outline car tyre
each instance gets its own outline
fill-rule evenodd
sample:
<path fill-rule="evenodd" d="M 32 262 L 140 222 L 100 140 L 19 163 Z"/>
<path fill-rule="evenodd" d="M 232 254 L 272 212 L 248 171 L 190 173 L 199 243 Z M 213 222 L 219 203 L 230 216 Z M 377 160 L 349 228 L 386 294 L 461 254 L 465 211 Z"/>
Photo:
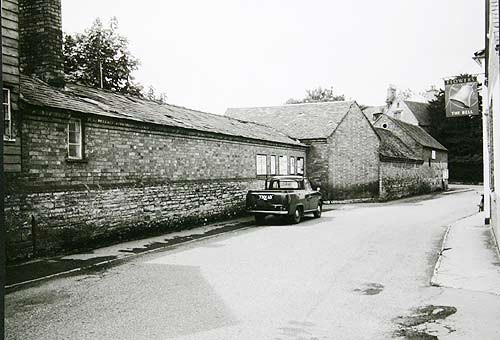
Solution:
<path fill-rule="evenodd" d="M 265 215 L 260 213 L 256 213 L 254 217 L 255 217 L 255 221 L 257 225 L 260 225 L 264 223 L 265 221 Z"/>
<path fill-rule="evenodd" d="M 290 222 L 293 224 L 297 224 L 301 222 L 303 215 L 303 213 L 301 209 L 297 207 L 292 216 L 290 216 Z"/>
<path fill-rule="evenodd" d="M 317 208 L 314 212 L 313 214 L 315 218 L 320 218 L 322 214 L 322 204 L 323 203 L 319 202 Z"/>

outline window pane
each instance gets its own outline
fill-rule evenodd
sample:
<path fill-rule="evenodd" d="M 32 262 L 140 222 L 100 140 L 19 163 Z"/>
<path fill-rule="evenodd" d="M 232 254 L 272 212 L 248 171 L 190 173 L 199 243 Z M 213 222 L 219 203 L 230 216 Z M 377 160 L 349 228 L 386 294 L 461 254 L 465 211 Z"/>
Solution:
<path fill-rule="evenodd" d="M 295 159 L 294 157 L 290 157 L 290 174 L 295 174 Z"/>
<path fill-rule="evenodd" d="M 287 175 L 287 158 L 284 156 L 280 156 L 279 159 L 279 174 L 282 175 Z"/>
<path fill-rule="evenodd" d="M 275 175 L 276 173 L 276 158 L 275 156 L 271 156 L 270 161 L 270 173 L 271 175 Z"/>
<path fill-rule="evenodd" d="M 78 151 L 79 147 L 76 145 L 69 145 L 69 151 L 68 149 L 69 157 L 75 158 L 78 157 Z"/>
<path fill-rule="evenodd" d="M 69 135 L 69 143 L 73 144 L 77 144 L 78 143 L 77 138 L 75 132 L 71 132 L 70 130 Z"/>
<path fill-rule="evenodd" d="M 297 160 L 297 174 L 302 175 L 304 174 L 304 158 L 300 157 L 298 157 Z"/>

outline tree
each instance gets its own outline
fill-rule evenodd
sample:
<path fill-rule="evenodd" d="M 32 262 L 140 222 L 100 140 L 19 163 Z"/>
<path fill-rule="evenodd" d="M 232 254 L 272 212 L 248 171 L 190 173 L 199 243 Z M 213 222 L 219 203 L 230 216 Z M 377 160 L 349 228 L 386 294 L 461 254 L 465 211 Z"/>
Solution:
<path fill-rule="evenodd" d="M 298 100 L 293 98 L 287 99 L 286 104 L 310 103 L 319 102 L 342 101 L 346 100 L 344 95 L 335 95 L 333 91 L 333 87 L 330 87 L 330 89 L 324 88 L 320 87 L 310 90 L 306 90 L 306 96 L 302 100 Z"/>
<path fill-rule="evenodd" d="M 156 90 L 153 86 L 149 86 L 147 92 L 143 93 L 144 97 L 150 100 L 158 102 L 163 104 L 167 104 L 166 103 L 167 96 L 165 92 L 161 92 L 157 94 Z"/>
<path fill-rule="evenodd" d="M 435 99 L 429 102 L 429 110 L 431 121 L 431 127 L 430 134 L 448 149 L 448 158 L 450 173 L 450 179 L 466 182 L 478 182 L 482 181 L 482 157 L 483 153 L 482 136 L 482 115 L 447 118 L 445 110 L 445 94 L 443 90 L 440 90 Z"/>
<path fill-rule="evenodd" d="M 83 33 L 71 34 L 65 34 L 63 42 L 64 66 L 65 73 L 69 81 L 77 82 L 90 87 L 101 88 L 127 94 L 140 95 L 142 88 L 138 83 L 135 83 L 132 73 L 138 69 L 139 60 L 132 55 L 128 48 L 128 40 L 118 33 L 118 23 L 116 18 L 112 18 L 109 23 L 108 27 L 104 27 L 99 18 L 94 21 L 92 26 Z"/>
<path fill-rule="evenodd" d="M 412 89 L 398 90 L 396 86 L 391 84 L 388 88 L 387 93 L 386 104 L 388 108 L 395 102 L 401 100 L 407 100 L 414 96 Z"/>

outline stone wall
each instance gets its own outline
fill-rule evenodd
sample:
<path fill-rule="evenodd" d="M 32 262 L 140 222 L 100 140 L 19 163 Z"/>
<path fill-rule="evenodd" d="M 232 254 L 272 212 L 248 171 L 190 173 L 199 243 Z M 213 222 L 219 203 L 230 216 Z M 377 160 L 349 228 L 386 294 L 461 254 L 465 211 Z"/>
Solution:
<path fill-rule="evenodd" d="M 396 162 L 380 161 L 380 200 L 389 200 L 409 196 L 428 193 L 434 191 L 443 190 L 443 185 L 448 185 L 443 179 L 443 173 L 446 163 L 442 163 L 440 168 L 438 164 L 429 167 L 426 162 L 422 163 L 410 162 Z"/>
<path fill-rule="evenodd" d="M 19 174 L 7 174 L 5 208 L 9 260 L 30 255 L 35 245 L 38 255 L 86 247 L 96 242 L 118 240 L 151 231 L 164 230 L 225 216 L 242 211 L 246 190 L 263 186 L 264 177 L 256 175 L 256 154 L 306 158 L 305 147 L 263 142 L 234 137 L 171 128 L 93 116 L 81 117 L 84 128 L 84 160 L 67 160 L 67 124 L 71 114 L 64 112 L 45 111 L 30 107 L 25 110 L 21 128 L 23 172 Z"/>
<path fill-rule="evenodd" d="M 216 181 L 190 181 L 166 183 L 106 186 L 74 186 L 71 190 L 23 193 L 11 193 L 6 196 L 5 210 L 7 230 L 7 259 L 12 260 L 34 256 L 61 253 L 78 249 L 86 249 L 127 239 L 187 228 L 222 218 L 227 218 L 243 212 L 246 191 L 250 189 L 262 188 L 264 184 L 262 180 L 252 179 L 227 179 Z"/>
<path fill-rule="evenodd" d="M 371 124 L 366 117 L 357 106 L 353 106 L 350 111 L 344 118 L 328 141 L 330 148 L 329 170 L 330 172 L 330 189 L 331 193 L 328 199 L 378 197 L 379 182 L 379 160 L 378 149 L 380 141 Z"/>

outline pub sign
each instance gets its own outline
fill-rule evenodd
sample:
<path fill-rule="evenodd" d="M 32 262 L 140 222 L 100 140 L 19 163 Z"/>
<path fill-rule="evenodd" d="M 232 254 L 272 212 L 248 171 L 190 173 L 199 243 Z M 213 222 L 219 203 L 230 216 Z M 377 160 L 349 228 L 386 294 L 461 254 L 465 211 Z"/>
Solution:
<path fill-rule="evenodd" d="M 446 117 L 450 118 L 453 117 L 459 117 L 475 115 L 479 115 L 479 107 L 477 77 L 475 76 L 461 76 L 451 79 L 445 80 L 445 91 L 446 113 Z"/>

